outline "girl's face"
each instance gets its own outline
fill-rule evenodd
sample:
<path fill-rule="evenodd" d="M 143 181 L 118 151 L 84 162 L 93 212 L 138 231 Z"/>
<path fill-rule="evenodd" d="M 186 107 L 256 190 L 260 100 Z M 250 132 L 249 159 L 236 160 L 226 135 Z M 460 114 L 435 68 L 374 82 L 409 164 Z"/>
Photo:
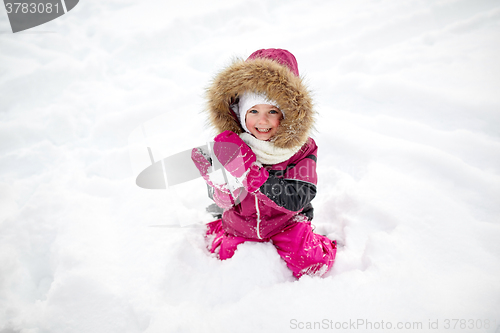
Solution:
<path fill-rule="evenodd" d="M 247 110 L 245 118 L 246 126 L 250 133 L 260 140 L 266 141 L 275 135 L 278 129 L 280 122 L 283 117 L 282 113 L 277 107 L 267 104 L 258 104 Z"/>

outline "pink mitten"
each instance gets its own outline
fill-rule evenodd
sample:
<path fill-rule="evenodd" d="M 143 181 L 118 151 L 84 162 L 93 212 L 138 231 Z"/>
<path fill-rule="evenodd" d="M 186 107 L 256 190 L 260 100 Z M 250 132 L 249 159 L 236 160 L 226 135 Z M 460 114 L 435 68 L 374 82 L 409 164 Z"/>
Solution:
<path fill-rule="evenodd" d="M 211 159 L 202 149 L 198 148 L 194 148 L 191 154 L 191 158 L 198 169 L 201 175 L 208 185 L 212 187 L 229 193 L 229 191 L 225 183 L 219 181 L 219 182 L 215 181 L 210 178 L 210 173 L 208 173 L 210 167 L 212 166 Z"/>
<path fill-rule="evenodd" d="M 237 178 L 242 177 L 246 172 L 246 177 L 243 179 L 242 183 L 246 190 L 250 192 L 254 192 L 263 185 L 270 175 L 265 168 L 261 167 L 256 164 L 256 155 L 246 143 L 236 134 L 230 131 L 225 131 L 217 136 L 214 140 L 214 152 L 217 158 L 227 171 Z"/>
<path fill-rule="evenodd" d="M 201 175 L 205 180 L 208 184 L 209 181 L 211 183 L 208 176 L 208 171 L 211 166 L 211 161 L 210 157 L 205 154 L 200 148 L 193 148 L 191 155 L 191 158 L 195 165 L 198 169 L 199 170 Z M 209 184 L 209 185 L 213 187 L 213 184 Z"/>
<path fill-rule="evenodd" d="M 260 167 L 255 163 L 250 166 L 250 169 L 246 177 L 243 181 L 243 185 L 248 192 L 254 192 L 262 186 L 266 181 L 269 177 L 269 173 L 264 167 Z"/>
<path fill-rule="evenodd" d="M 220 190 L 216 188 L 214 189 L 213 198 L 214 201 L 219 207 L 224 208 L 229 208 L 235 205 L 235 201 L 238 200 L 233 198 L 238 198 L 243 191 L 244 191 L 243 188 L 239 188 L 234 191 L 232 195 L 229 191 L 230 190 Z"/>
<path fill-rule="evenodd" d="M 236 134 L 230 131 L 225 131 L 214 138 L 214 152 L 218 160 L 231 175 L 238 178 L 244 175 L 245 173 L 256 160 L 256 156 L 247 144 Z"/>
<path fill-rule="evenodd" d="M 200 172 L 201 175 L 208 185 L 214 188 L 214 192 L 213 197 L 214 201 L 219 207 L 224 208 L 228 208 L 233 206 L 235 201 L 232 194 L 225 184 L 219 184 L 215 183 L 210 179 L 210 175 L 208 171 L 211 166 L 211 159 L 199 148 L 194 148 L 191 153 L 191 157 L 194 163 Z M 235 196 L 239 194 L 239 193 L 234 193 Z"/>

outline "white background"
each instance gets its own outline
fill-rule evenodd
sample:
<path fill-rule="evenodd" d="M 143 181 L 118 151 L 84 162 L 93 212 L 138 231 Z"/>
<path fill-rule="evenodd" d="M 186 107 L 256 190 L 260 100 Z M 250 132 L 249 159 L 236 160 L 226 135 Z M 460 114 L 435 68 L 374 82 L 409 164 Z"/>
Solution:
<path fill-rule="evenodd" d="M 471 0 L 285 1 L 83 1 L 58 20 L 12 35 L 4 8 L 0 9 L 0 333 L 91 332 L 306 332 L 308 323 L 363 321 L 391 323 L 394 332 L 412 329 L 394 329 L 397 323 L 422 322 L 422 332 L 437 320 L 440 328 L 428 332 L 494 332 L 500 323 L 500 4 L 496 1 Z M 273 47 L 289 49 L 297 58 L 300 72 L 314 94 L 318 119 L 314 137 L 319 146 L 318 167 L 319 180 L 315 219 L 316 231 L 338 240 L 340 245 L 334 269 L 324 278 L 294 279 L 271 244 L 243 244 L 232 259 L 222 262 L 206 253 L 202 224 L 211 220 L 204 208 L 210 203 L 201 179 L 162 191 L 146 190 L 134 185 L 141 159 L 132 150 L 134 130 L 146 123 L 148 135 L 157 135 L 153 150 L 156 159 L 206 142 L 214 134 L 205 124 L 203 92 L 215 74 L 236 57 L 245 58 L 256 49 Z M 445 330 L 446 319 L 467 320 L 465 329 Z M 371 330 L 365 325 L 351 331 Z M 488 322 L 489 328 L 475 329 Z"/>

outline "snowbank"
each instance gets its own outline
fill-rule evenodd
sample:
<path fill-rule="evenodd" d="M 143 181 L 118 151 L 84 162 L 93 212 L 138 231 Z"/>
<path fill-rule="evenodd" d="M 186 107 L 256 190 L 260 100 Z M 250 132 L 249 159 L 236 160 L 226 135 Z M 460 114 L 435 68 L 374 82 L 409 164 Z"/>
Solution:
<path fill-rule="evenodd" d="M 0 15 L 0 247 L 0 333 L 93 332 L 292 332 L 296 331 L 495 332 L 500 326 L 500 207 L 499 62 L 500 5 L 494 1 L 308 1 L 269 2 L 265 1 L 105 2 L 87 0 L 80 3 L 65 16 L 24 33 L 10 34 L 6 14 Z M 282 47 L 296 54 L 301 72 L 314 94 L 319 117 L 314 137 L 319 146 L 319 182 L 314 223 L 317 231 L 337 240 L 341 246 L 333 269 L 324 279 L 307 277 L 295 280 L 270 244 L 243 244 L 233 258 L 222 263 L 206 252 L 202 225 L 209 221 L 204 183 L 201 178 L 163 191 L 144 190 L 135 185 L 137 162 L 130 158 L 129 139 L 135 128 L 155 118 L 161 140 L 156 142 L 155 158 L 206 143 L 212 132 L 203 125 L 203 91 L 214 74 L 234 57 L 246 57 L 257 48 Z"/>

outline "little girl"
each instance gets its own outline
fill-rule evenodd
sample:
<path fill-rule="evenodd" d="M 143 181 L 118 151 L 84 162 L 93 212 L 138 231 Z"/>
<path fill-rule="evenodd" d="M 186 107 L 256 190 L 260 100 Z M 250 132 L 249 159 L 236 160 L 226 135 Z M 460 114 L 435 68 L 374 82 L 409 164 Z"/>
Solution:
<path fill-rule="evenodd" d="M 316 170 L 317 146 L 309 134 L 314 122 L 314 114 L 310 94 L 299 76 L 296 59 L 290 52 L 280 49 L 265 49 L 254 52 L 246 61 L 238 60 L 218 74 L 207 91 L 209 120 L 219 133 L 214 140 L 213 153 L 226 172 L 239 181 L 240 187 L 233 191 L 227 182 L 217 183 L 208 171 L 214 161 L 204 152 L 193 148 L 192 158 L 206 182 L 213 188 L 213 199 L 218 206 L 224 209 L 222 218 L 208 224 L 207 237 L 210 241 L 209 250 L 223 260 L 232 257 L 238 245 L 246 241 L 271 242 L 297 279 L 304 274 L 323 275 L 332 267 L 336 253 L 336 242 L 312 232 L 313 209 L 310 202 L 315 197 L 317 180 Z"/>

